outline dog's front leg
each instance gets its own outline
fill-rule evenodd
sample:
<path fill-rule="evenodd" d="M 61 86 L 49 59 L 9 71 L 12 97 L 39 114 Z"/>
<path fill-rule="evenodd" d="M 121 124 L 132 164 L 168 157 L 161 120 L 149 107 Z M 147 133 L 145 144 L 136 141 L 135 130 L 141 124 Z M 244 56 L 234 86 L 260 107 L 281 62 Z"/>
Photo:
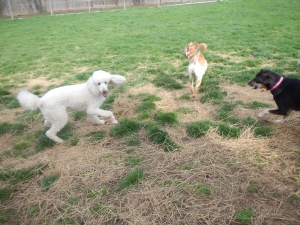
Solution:
<path fill-rule="evenodd" d="M 115 118 L 112 112 L 110 111 L 99 109 L 88 109 L 87 112 L 87 114 L 91 116 L 91 117 L 95 116 L 99 116 L 108 118 L 110 119 L 112 124 L 117 124 L 118 122 Z"/>
<path fill-rule="evenodd" d="M 269 109 L 265 109 L 265 110 L 261 112 L 257 115 L 260 119 L 261 118 L 266 115 L 269 114 Z"/>

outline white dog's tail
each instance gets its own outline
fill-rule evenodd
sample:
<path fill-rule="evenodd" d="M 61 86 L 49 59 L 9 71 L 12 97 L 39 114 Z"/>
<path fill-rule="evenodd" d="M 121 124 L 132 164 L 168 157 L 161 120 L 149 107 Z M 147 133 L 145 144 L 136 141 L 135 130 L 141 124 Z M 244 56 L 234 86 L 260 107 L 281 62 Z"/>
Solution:
<path fill-rule="evenodd" d="M 39 108 L 39 97 L 33 94 L 32 93 L 25 90 L 22 90 L 18 93 L 17 98 L 21 106 L 26 109 L 30 110 L 34 110 L 38 108 Z"/>

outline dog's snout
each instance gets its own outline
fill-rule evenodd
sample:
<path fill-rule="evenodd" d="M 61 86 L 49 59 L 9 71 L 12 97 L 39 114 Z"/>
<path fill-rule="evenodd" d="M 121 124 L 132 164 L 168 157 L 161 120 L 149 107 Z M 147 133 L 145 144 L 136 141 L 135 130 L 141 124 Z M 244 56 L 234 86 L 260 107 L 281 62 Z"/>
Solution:
<path fill-rule="evenodd" d="M 108 93 L 108 91 L 104 90 L 106 91 L 102 91 L 102 95 L 105 97 L 107 97 Z"/>
<path fill-rule="evenodd" d="M 255 90 L 257 87 L 257 83 L 253 80 L 252 80 L 248 82 L 248 85 L 254 88 Z"/>
<path fill-rule="evenodd" d="M 252 86 L 254 81 L 252 80 L 247 83 L 249 84 L 247 85 Z"/>

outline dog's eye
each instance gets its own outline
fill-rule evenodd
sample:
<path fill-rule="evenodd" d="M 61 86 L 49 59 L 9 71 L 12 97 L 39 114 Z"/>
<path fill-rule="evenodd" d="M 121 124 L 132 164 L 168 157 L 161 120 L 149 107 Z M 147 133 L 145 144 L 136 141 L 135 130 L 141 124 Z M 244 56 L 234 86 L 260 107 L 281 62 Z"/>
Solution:
<path fill-rule="evenodd" d="M 99 86 L 101 83 L 98 83 Z"/>

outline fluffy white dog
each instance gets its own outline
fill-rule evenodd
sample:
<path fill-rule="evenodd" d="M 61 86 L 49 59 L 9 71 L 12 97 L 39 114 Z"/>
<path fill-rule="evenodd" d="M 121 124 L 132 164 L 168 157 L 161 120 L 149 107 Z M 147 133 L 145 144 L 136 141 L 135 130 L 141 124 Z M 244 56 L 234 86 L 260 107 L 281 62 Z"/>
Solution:
<path fill-rule="evenodd" d="M 57 134 L 68 122 L 68 115 L 66 109 L 69 108 L 78 111 L 85 111 L 89 116 L 94 124 L 104 124 L 104 120 L 100 120 L 97 116 L 108 117 L 114 125 L 118 123 L 111 111 L 103 110 L 98 108 L 102 105 L 106 98 L 108 93 L 108 83 L 118 86 L 126 82 L 126 78 L 120 75 L 113 75 L 104 71 L 100 70 L 94 72 L 87 82 L 82 84 L 64 86 L 53 89 L 48 92 L 41 98 L 25 90 L 22 90 L 18 93 L 17 98 L 21 106 L 26 109 L 31 110 L 40 109 L 44 117 L 45 121 L 44 120 L 45 125 L 52 127 L 46 132 L 46 136 L 52 140 L 59 143 L 64 141 L 58 137 Z"/>

